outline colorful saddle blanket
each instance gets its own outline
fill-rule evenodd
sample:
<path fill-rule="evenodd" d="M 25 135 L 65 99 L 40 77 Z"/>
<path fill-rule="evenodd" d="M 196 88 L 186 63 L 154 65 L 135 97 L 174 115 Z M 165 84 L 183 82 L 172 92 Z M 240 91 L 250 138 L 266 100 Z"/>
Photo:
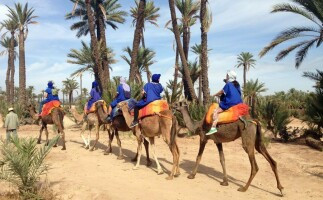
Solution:
<path fill-rule="evenodd" d="M 140 119 L 147 116 L 154 115 L 166 110 L 169 110 L 169 106 L 166 100 L 158 100 L 151 102 L 151 103 L 139 110 L 139 116 L 138 118 Z"/>
<path fill-rule="evenodd" d="M 218 119 L 218 124 L 222 124 L 231 123 L 236 121 L 241 117 L 249 114 L 249 107 L 247 104 L 241 103 L 242 104 L 238 104 L 219 114 Z M 215 109 L 219 107 L 219 104 L 215 103 L 213 103 L 208 110 L 205 119 L 206 124 L 212 124 L 213 122 L 213 113 Z"/>
<path fill-rule="evenodd" d="M 45 104 L 44 105 L 42 109 L 41 116 L 43 117 L 49 115 L 54 108 L 59 108 L 61 104 L 60 101 L 54 100 L 55 101 L 51 101 Z"/>
<path fill-rule="evenodd" d="M 104 100 L 101 100 L 97 101 L 94 103 L 93 104 L 89 110 L 87 110 L 87 102 L 84 107 L 84 112 L 87 114 L 91 113 L 96 112 L 97 108 L 96 110 L 96 104 L 99 102 L 103 102 L 103 108 L 105 113 L 109 112 L 108 111 L 108 108 L 106 102 Z"/>
<path fill-rule="evenodd" d="M 121 102 L 126 102 L 128 103 L 129 111 L 133 116 L 133 112 L 130 111 L 133 109 L 137 102 L 135 102 L 137 101 L 133 99 L 129 99 Z M 117 107 L 119 106 L 117 106 L 113 108 L 112 111 L 111 115 L 112 117 L 113 118 L 119 115 L 122 115 L 122 112 L 120 108 Z"/>

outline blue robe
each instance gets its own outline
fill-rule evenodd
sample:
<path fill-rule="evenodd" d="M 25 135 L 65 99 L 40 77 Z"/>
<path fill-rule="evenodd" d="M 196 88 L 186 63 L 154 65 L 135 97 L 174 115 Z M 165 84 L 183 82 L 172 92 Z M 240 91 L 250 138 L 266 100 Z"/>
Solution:
<path fill-rule="evenodd" d="M 96 88 L 92 88 L 90 94 L 91 98 L 88 102 L 87 106 L 87 110 L 89 110 L 93 104 L 94 103 L 99 100 L 101 99 L 101 93 L 97 91 L 97 90 Z"/>
<path fill-rule="evenodd" d="M 243 102 L 241 96 L 241 91 L 240 87 L 235 87 L 233 83 L 231 82 L 227 82 L 223 89 L 224 93 L 224 96 L 223 96 L 219 105 L 222 110 L 226 110 L 235 105 L 239 104 Z"/>
<path fill-rule="evenodd" d="M 117 97 L 113 100 L 115 101 L 112 101 L 110 105 L 112 108 L 112 109 L 116 107 L 117 105 L 117 104 L 130 98 L 131 94 L 129 94 L 129 92 L 124 91 L 122 84 L 120 84 L 117 89 Z"/>
<path fill-rule="evenodd" d="M 141 99 L 136 105 L 136 107 L 141 108 L 145 107 L 147 105 L 152 102 L 156 100 L 160 100 L 161 99 L 161 95 L 159 95 L 163 92 L 163 88 L 161 84 L 160 83 L 156 83 L 152 82 L 151 83 L 147 83 L 144 87 L 145 94 L 145 98 Z"/>

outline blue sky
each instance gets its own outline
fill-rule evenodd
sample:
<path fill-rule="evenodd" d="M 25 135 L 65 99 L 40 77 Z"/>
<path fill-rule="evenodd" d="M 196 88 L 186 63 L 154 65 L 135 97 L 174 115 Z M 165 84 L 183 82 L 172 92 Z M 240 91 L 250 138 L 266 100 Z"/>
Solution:
<path fill-rule="evenodd" d="M 312 48 L 299 70 L 294 68 L 294 52 L 282 61 L 278 62 L 274 61 L 275 56 L 285 45 L 274 50 L 261 59 L 257 56 L 261 49 L 266 45 L 282 30 L 291 26 L 304 25 L 310 25 L 309 22 L 298 16 L 285 13 L 279 14 L 270 14 L 271 7 L 277 3 L 290 2 L 286 0 L 209 0 L 213 16 L 213 23 L 209 32 L 208 47 L 212 49 L 209 55 L 210 66 L 209 75 L 211 92 L 214 93 L 223 87 L 223 79 L 227 70 L 234 69 L 238 74 L 238 80 L 242 83 L 242 69 L 235 68 L 237 55 L 243 51 L 250 51 L 257 60 L 257 65 L 248 72 L 247 79 L 254 79 L 258 78 L 260 82 L 264 82 L 267 89 L 267 94 L 271 94 L 277 91 L 286 91 L 292 87 L 306 91 L 312 89 L 313 82 L 300 76 L 305 71 L 312 71 L 322 68 L 323 59 L 322 48 Z M 62 81 L 80 66 L 68 64 L 66 55 L 73 48 L 79 49 L 82 40 L 89 42 L 89 36 L 80 38 L 75 37 L 76 33 L 69 28 L 73 21 L 64 19 L 65 14 L 72 10 L 73 4 L 68 0 L 0 0 L 0 21 L 5 18 L 6 9 L 5 5 L 13 6 L 15 2 L 27 3 L 35 9 L 35 14 L 40 17 L 37 20 L 39 24 L 29 26 L 29 33 L 26 43 L 27 85 L 34 85 L 37 92 L 44 89 L 48 80 L 53 80 L 60 88 Z M 155 0 L 155 4 L 161 8 L 159 12 L 161 16 L 158 21 L 159 27 L 146 25 L 145 37 L 146 46 L 156 51 L 155 63 L 151 68 L 152 73 L 162 73 L 162 84 L 173 78 L 175 54 L 173 48 L 174 36 L 170 31 L 164 28 L 165 23 L 170 19 L 170 14 L 167 0 Z M 112 66 L 112 76 L 128 76 L 129 68 L 126 62 L 122 60 L 120 56 L 126 54 L 121 50 L 127 46 L 131 46 L 134 32 L 134 28 L 131 23 L 132 19 L 128 16 L 125 23 L 118 25 L 119 29 L 115 31 L 109 27 L 106 31 L 108 45 L 114 50 L 118 62 Z M 5 74 L 7 66 L 7 57 L 3 55 L 0 59 L 0 87 L 4 88 L 5 82 Z M 198 22 L 192 29 L 191 45 L 200 42 L 200 25 Z M 128 12 L 135 2 L 131 0 L 119 0 L 123 10 Z M 87 73 L 84 78 L 84 87 L 89 88 L 93 78 Z M 189 59 L 194 61 L 196 56 L 190 52 Z M 15 78 L 19 77 L 17 68 Z M 18 67 L 18 61 L 15 66 Z"/>

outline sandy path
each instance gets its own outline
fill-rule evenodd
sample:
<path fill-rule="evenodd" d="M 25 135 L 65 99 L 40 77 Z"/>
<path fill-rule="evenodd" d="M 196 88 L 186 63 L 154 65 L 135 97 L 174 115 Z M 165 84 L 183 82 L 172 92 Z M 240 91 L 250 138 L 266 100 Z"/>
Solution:
<path fill-rule="evenodd" d="M 277 162 L 282 183 L 285 188 L 286 197 L 282 198 L 278 196 L 279 193 L 273 173 L 268 163 L 260 154 L 256 154 L 257 163 L 260 169 L 248 191 L 244 194 L 236 190 L 247 181 L 250 171 L 250 166 L 248 158 L 241 146 L 241 139 L 231 143 L 224 144 L 224 151 L 226 159 L 226 164 L 230 182 L 228 187 L 223 187 L 219 183 L 222 179 L 222 170 L 215 144 L 209 142 L 205 150 L 198 174 L 194 180 L 187 179 L 188 172 L 193 168 L 198 149 L 199 137 L 179 138 L 178 142 L 181 152 L 181 176 L 171 181 L 164 180 L 168 174 L 156 175 L 155 164 L 150 168 L 145 167 L 146 161 L 144 156 L 139 170 L 132 170 L 134 164 L 129 161 L 135 155 L 136 141 L 129 133 L 121 134 L 125 160 L 117 160 L 117 155 L 116 141 L 113 142 L 113 155 L 104 156 L 103 151 L 106 147 L 107 133 L 101 134 L 99 148 L 93 152 L 89 152 L 82 147 L 82 141 L 79 135 L 79 129 L 71 128 L 66 131 L 67 145 L 67 151 L 61 151 L 60 147 L 53 149 L 46 161 L 52 166 L 48 174 L 48 178 L 54 190 L 63 199 L 183 199 L 187 200 L 194 199 L 243 199 L 323 199 L 323 166 L 322 153 L 304 146 L 273 143 L 268 147 L 270 153 Z M 171 168 L 172 156 L 166 144 L 160 138 L 156 141 L 157 153 L 166 172 Z M 20 136 L 37 136 L 39 127 L 30 125 L 19 132 Z M 7 184 L 0 182 L 0 193 L 8 189 Z M 0 129 L 0 133 L 3 137 L 4 130 Z"/>

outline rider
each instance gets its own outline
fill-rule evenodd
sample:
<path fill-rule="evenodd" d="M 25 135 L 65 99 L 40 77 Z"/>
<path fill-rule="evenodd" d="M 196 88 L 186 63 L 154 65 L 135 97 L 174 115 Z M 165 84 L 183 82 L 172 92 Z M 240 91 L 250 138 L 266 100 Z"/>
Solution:
<path fill-rule="evenodd" d="M 130 86 L 126 83 L 126 79 L 124 77 L 120 77 L 120 83 L 117 89 L 117 93 L 114 99 L 111 103 L 109 107 L 109 112 L 108 110 L 109 115 L 107 119 L 109 121 L 111 121 L 112 120 L 111 113 L 113 109 L 117 106 L 117 104 L 123 101 L 130 99 L 131 95 L 131 91 Z"/>
<path fill-rule="evenodd" d="M 87 104 L 87 110 L 88 112 L 91 108 L 91 107 L 93 104 L 94 103 L 102 98 L 102 94 L 100 90 L 99 85 L 97 81 L 93 81 L 95 82 L 92 82 L 92 88 L 90 92 L 90 98 Z"/>
<path fill-rule="evenodd" d="M 53 81 L 49 81 L 47 85 L 48 86 L 45 91 L 44 96 L 45 99 L 44 100 L 40 102 L 39 109 L 39 114 L 41 114 L 44 103 L 45 104 L 51 101 L 56 100 L 57 99 L 53 97 L 52 90 L 54 89 L 54 85 Z"/>
<path fill-rule="evenodd" d="M 227 72 L 225 81 L 226 83 L 223 89 L 218 92 L 213 96 L 221 96 L 219 107 L 214 110 L 213 117 L 213 122 L 212 126 L 210 130 L 206 135 L 211 135 L 217 132 L 216 126 L 218 121 L 218 114 L 234 106 L 243 102 L 241 96 L 241 92 L 240 85 L 236 80 L 237 74 L 232 70 Z"/>
<path fill-rule="evenodd" d="M 163 92 L 163 88 L 161 84 L 159 83 L 161 74 L 154 74 L 152 77 L 152 82 L 150 83 L 145 84 L 144 88 L 142 92 L 143 94 L 143 98 L 138 102 L 136 104 L 134 108 L 134 120 L 131 125 L 130 128 L 134 127 L 138 125 L 138 121 L 139 109 L 143 108 L 144 107 L 150 103 L 156 100 L 160 100 L 161 98 L 160 94 Z"/>

